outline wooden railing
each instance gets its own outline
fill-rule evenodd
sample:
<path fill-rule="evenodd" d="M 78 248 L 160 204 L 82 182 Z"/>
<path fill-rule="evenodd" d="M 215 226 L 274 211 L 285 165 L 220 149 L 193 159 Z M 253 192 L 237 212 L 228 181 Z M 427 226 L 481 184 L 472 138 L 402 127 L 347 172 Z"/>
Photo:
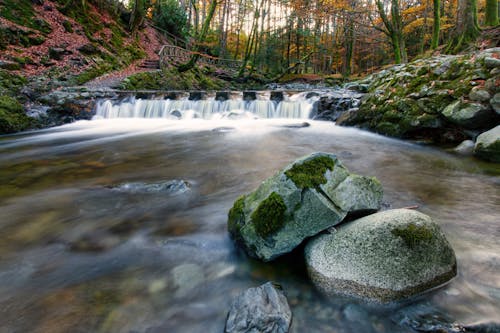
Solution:
<path fill-rule="evenodd" d="M 238 69 L 242 66 L 242 61 L 237 60 L 227 59 L 220 58 L 197 52 L 190 51 L 181 47 L 172 45 L 164 45 L 161 49 L 159 53 L 160 63 L 160 67 L 163 68 L 171 64 L 182 63 L 186 62 L 190 59 L 192 55 L 197 54 L 199 55 L 199 62 L 212 65 L 216 65 L 222 67 L 234 70 Z"/>

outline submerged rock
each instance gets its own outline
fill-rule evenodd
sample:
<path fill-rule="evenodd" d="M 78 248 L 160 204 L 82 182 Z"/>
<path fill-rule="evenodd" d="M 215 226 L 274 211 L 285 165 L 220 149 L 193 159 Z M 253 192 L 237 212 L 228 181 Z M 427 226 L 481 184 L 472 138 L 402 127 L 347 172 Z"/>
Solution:
<path fill-rule="evenodd" d="M 292 314 L 286 298 L 282 291 L 274 286 L 270 281 L 258 287 L 248 289 L 239 295 L 232 304 L 228 315 L 224 332 L 227 333 L 259 332 L 266 333 L 284 333 L 288 332 L 291 324 Z"/>
<path fill-rule="evenodd" d="M 311 279 L 320 290 L 329 295 L 340 294 L 359 297 L 383 303 L 395 301 L 421 293 L 446 282 L 456 275 L 456 261 L 454 252 L 438 225 L 434 223 L 430 217 L 416 211 L 405 209 L 396 209 L 373 214 L 341 226 L 333 233 L 319 236 L 308 243 L 305 250 L 307 266 Z"/>
<path fill-rule="evenodd" d="M 296 129 L 301 128 L 310 127 L 310 123 L 306 122 L 301 122 L 303 123 L 289 124 L 283 125 L 280 127 L 287 128 L 292 128 L 290 129 L 298 128 Z"/>
<path fill-rule="evenodd" d="M 496 333 L 500 332 L 500 323 L 491 322 L 468 325 L 465 325 L 454 320 L 450 316 L 429 304 L 417 304 L 402 309 L 391 316 L 392 321 L 401 326 L 408 327 L 417 332 L 440 333 Z"/>
<path fill-rule="evenodd" d="M 173 180 L 157 183 L 150 183 L 136 182 L 124 183 L 119 185 L 113 186 L 108 187 L 115 191 L 128 193 L 132 194 L 151 193 L 179 194 L 187 192 L 191 190 L 191 184 L 186 181 L 182 180 Z"/>
<path fill-rule="evenodd" d="M 351 174 L 333 154 L 315 153 L 298 160 L 262 183 L 259 188 L 250 194 L 240 197 L 229 212 L 228 221 L 228 230 L 233 238 L 244 248 L 249 255 L 268 261 L 291 251 L 305 239 L 341 222 L 348 213 L 365 213 L 377 211 L 380 207 L 383 193 L 381 185 L 376 178 Z"/>
<path fill-rule="evenodd" d="M 500 124 L 494 128 L 490 130 L 479 135 L 477 138 L 474 149 L 474 154 L 478 157 L 489 161 L 496 162 L 500 162 Z"/>

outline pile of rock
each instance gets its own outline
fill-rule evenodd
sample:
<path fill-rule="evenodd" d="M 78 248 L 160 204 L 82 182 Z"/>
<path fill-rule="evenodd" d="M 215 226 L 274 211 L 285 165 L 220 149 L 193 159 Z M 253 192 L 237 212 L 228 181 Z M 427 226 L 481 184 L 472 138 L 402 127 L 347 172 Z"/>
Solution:
<path fill-rule="evenodd" d="M 399 209 L 375 213 L 380 209 L 383 195 L 382 186 L 376 178 L 351 174 L 334 154 L 315 153 L 296 161 L 265 181 L 253 192 L 239 198 L 229 212 L 228 229 L 232 238 L 251 256 L 267 262 L 290 252 L 306 240 L 305 255 L 309 276 L 316 287 L 327 295 L 339 294 L 357 297 L 381 303 L 393 302 L 419 294 L 446 282 L 456 275 L 457 266 L 454 252 L 438 225 L 429 217 L 413 210 Z M 348 215 L 350 220 L 357 217 L 354 221 L 346 222 Z"/>
<path fill-rule="evenodd" d="M 368 93 L 362 98 L 359 108 L 343 113 L 337 120 L 338 125 L 359 127 L 371 130 L 385 135 L 407 139 L 423 140 L 438 143 L 458 143 L 467 139 L 474 140 L 480 134 L 500 125 L 500 48 L 493 48 L 471 54 L 440 56 L 419 60 L 403 65 L 397 65 L 367 77 L 358 83 L 368 87 Z M 478 157 L 492 161 L 500 161 L 500 148 L 485 148 L 483 143 L 473 150 Z M 496 135 L 496 142 L 500 141 L 500 137 Z"/>

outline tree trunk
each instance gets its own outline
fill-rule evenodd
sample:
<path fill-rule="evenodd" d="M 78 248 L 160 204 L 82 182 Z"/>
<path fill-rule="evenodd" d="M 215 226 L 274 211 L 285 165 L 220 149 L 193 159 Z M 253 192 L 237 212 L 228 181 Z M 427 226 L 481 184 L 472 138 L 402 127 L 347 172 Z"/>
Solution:
<path fill-rule="evenodd" d="M 139 28 L 142 24 L 144 20 L 146 13 L 146 0 L 135 0 L 129 23 L 129 29 L 132 33 L 136 33 Z"/>
<path fill-rule="evenodd" d="M 377 9 L 384 25 L 385 30 L 377 28 L 386 34 L 390 39 L 393 50 L 395 63 L 398 64 L 407 62 L 407 56 L 404 37 L 403 30 L 403 26 L 402 19 L 400 13 L 398 0 L 391 0 L 391 16 L 390 20 L 385 12 L 384 5 L 381 0 L 376 0 Z"/>
<path fill-rule="evenodd" d="M 208 11 L 207 15 L 204 20 L 202 28 L 198 36 L 197 41 L 194 47 L 194 52 L 188 62 L 177 67 L 179 72 L 184 72 L 192 69 L 195 65 L 199 58 L 199 45 L 204 42 L 206 36 L 208 32 L 212 18 L 214 15 L 217 5 L 217 0 L 211 0 Z"/>
<path fill-rule="evenodd" d="M 432 34 L 431 47 L 433 50 L 437 48 L 439 44 L 440 24 L 440 0 L 433 0 L 433 12 L 434 10 L 433 17 L 433 30 Z"/>
<path fill-rule="evenodd" d="M 453 36 L 448 46 L 446 51 L 454 53 L 461 51 L 468 45 L 476 40 L 480 32 L 477 19 L 477 0 L 458 0 L 457 21 L 453 35 Z"/>
<path fill-rule="evenodd" d="M 488 26 L 495 26 L 499 24 L 498 7 L 498 0 L 486 0 L 486 5 L 485 12 L 486 10 L 485 17 L 485 25 Z"/>
<path fill-rule="evenodd" d="M 346 27 L 345 42 L 345 48 L 346 52 L 345 57 L 345 62 L 343 74 L 344 77 L 349 77 L 352 73 L 352 62 L 354 51 L 355 32 L 354 29 L 354 18 L 351 16 L 354 14 L 348 13 L 348 23 Z"/>

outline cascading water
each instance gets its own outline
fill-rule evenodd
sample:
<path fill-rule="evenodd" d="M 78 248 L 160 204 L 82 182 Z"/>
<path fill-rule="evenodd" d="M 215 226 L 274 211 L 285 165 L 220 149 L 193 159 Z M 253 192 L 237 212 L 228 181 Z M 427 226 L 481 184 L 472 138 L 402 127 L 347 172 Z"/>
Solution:
<path fill-rule="evenodd" d="M 289 97 L 285 96 L 282 101 L 263 99 L 248 100 L 240 99 L 217 100 L 214 98 L 204 100 L 174 99 L 145 99 L 133 98 L 120 101 L 106 100 L 100 101 L 97 105 L 95 119 L 108 118 L 156 118 L 189 119 L 197 118 L 208 119 L 230 119 L 253 118 L 292 118 L 309 119 L 315 102 L 320 98 L 316 96 L 306 98 L 307 93 L 300 93 Z"/>

